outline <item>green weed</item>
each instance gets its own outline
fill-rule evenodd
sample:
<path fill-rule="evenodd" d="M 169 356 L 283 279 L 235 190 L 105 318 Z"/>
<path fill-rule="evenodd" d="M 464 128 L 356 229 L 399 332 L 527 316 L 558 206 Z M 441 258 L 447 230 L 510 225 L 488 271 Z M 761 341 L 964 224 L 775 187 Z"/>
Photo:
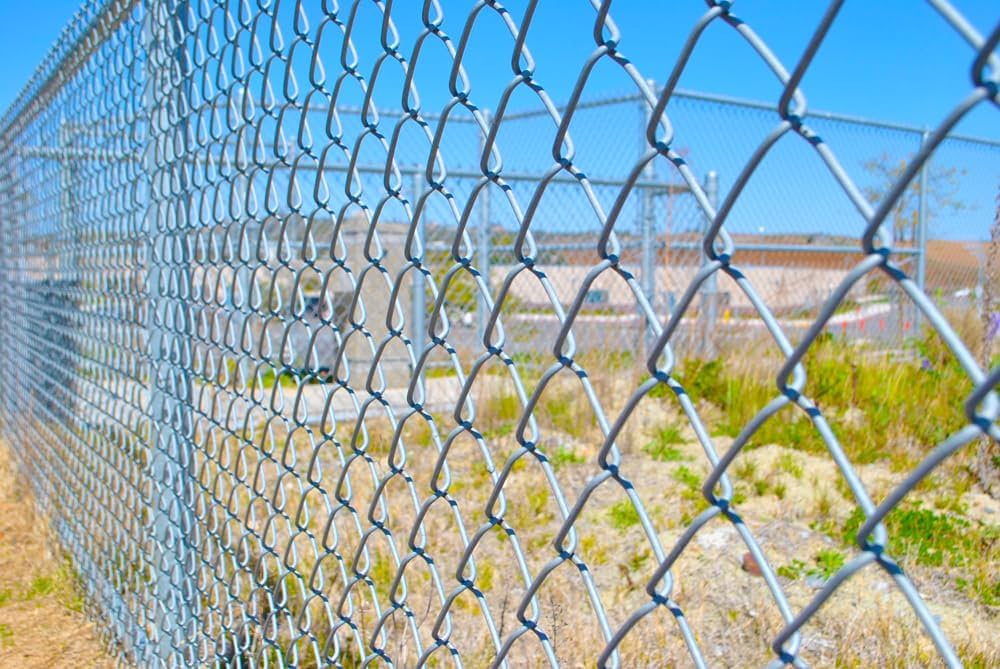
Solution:
<path fill-rule="evenodd" d="M 691 490 L 699 490 L 701 486 L 701 480 L 699 476 L 684 465 L 677 467 L 672 474 L 672 478 L 686 487 Z"/>
<path fill-rule="evenodd" d="M 388 601 L 393 579 L 395 576 L 395 568 L 390 559 L 380 553 L 376 553 L 369 571 L 368 576 L 373 582 L 380 601 Z"/>
<path fill-rule="evenodd" d="M 487 592 L 491 590 L 494 584 L 495 570 L 492 563 L 484 559 L 479 559 L 476 564 L 477 568 L 476 584 L 479 590 L 483 592 Z"/>
<path fill-rule="evenodd" d="M 758 479 L 754 479 L 753 482 L 754 491 L 757 496 L 763 496 L 767 494 L 771 487 L 769 482 L 765 479 L 760 478 Z"/>
<path fill-rule="evenodd" d="M 660 428 L 656 434 L 655 439 L 658 443 L 666 445 L 673 445 L 685 443 L 681 428 L 673 423 L 668 423 Z"/>
<path fill-rule="evenodd" d="M 645 550 L 634 554 L 630 558 L 628 564 L 628 569 L 632 572 L 636 572 L 642 569 L 651 556 L 649 550 Z"/>
<path fill-rule="evenodd" d="M 673 446 L 685 443 L 680 427 L 673 424 L 667 424 L 659 429 L 652 440 L 643 446 L 642 450 L 655 460 L 662 462 L 670 462 L 688 459 L 681 451 Z"/>
<path fill-rule="evenodd" d="M 662 462 L 668 462 L 683 461 L 689 459 L 680 450 L 672 446 L 653 441 L 648 443 L 643 447 L 643 451 L 655 460 Z"/>
<path fill-rule="evenodd" d="M 67 558 L 56 571 L 38 575 L 30 581 L 26 588 L 18 592 L 7 589 L 0 591 L 0 606 L 15 601 L 26 602 L 53 595 L 67 608 L 74 611 L 82 611 L 84 602 L 81 594 L 82 590 L 78 575 L 73 569 L 71 563 Z"/>
<path fill-rule="evenodd" d="M 23 596 L 24 600 L 29 601 L 38 597 L 44 597 L 56 591 L 58 585 L 56 577 L 46 575 L 40 575 L 33 579 Z"/>
<path fill-rule="evenodd" d="M 536 522 L 543 522 L 551 518 L 551 514 L 548 509 L 549 493 L 549 488 L 545 485 L 533 487 L 526 495 L 530 511 Z"/>
<path fill-rule="evenodd" d="M 268 389 L 272 389 L 275 385 L 276 381 L 282 388 L 293 389 L 297 387 L 299 379 L 298 375 L 290 370 L 285 370 L 280 373 L 272 367 L 266 367 L 263 371 L 259 371 L 256 382 L 260 384 L 259 388 Z"/>
<path fill-rule="evenodd" d="M 776 571 L 779 576 L 793 581 L 802 577 L 806 570 L 807 566 L 804 562 L 798 559 L 793 559 L 792 562 L 787 565 L 779 566 Z"/>
<path fill-rule="evenodd" d="M 456 376 L 456 369 L 450 361 L 440 364 L 428 365 L 424 367 L 424 378 L 450 378 Z"/>
<path fill-rule="evenodd" d="M 821 576 L 825 580 L 831 578 L 845 563 L 846 559 L 846 555 L 839 551 L 832 549 L 823 549 L 816 554 L 815 558 L 816 566 L 810 573 L 817 576 Z"/>
<path fill-rule="evenodd" d="M 552 455 L 550 458 L 552 465 L 557 470 L 561 467 L 568 464 L 580 464 L 585 462 L 586 460 L 583 456 L 578 454 L 575 450 L 565 446 L 560 446 Z"/>
<path fill-rule="evenodd" d="M 484 401 L 480 401 L 477 413 L 477 419 L 483 430 L 488 436 L 501 437 L 511 433 L 521 416 L 523 408 L 517 395 L 510 393 L 495 393 L 487 396 Z"/>
<path fill-rule="evenodd" d="M 828 491 L 824 489 L 816 499 L 815 504 L 815 513 L 817 518 L 822 519 L 830 518 L 833 508 L 833 500 Z"/>
<path fill-rule="evenodd" d="M 695 514 L 706 508 L 707 502 L 701 492 L 702 481 L 699 475 L 684 465 L 680 465 L 671 474 L 672 478 L 683 486 L 680 495 L 681 499 L 688 503 L 682 512 L 682 520 L 686 525 Z"/>
<path fill-rule="evenodd" d="M 579 550 L 588 562 L 595 565 L 606 564 L 609 558 L 607 550 L 605 546 L 601 544 L 596 534 L 588 533 L 582 536 L 579 543 Z"/>
<path fill-rule="evenodd" d="M 796 479 L 801 479 L 803 474 L 803 469 L 801 464 L 793 454 L 789 453 L 783 453 L 778 460 L 778 466 L 780 470 L 791 475 Z"/>
<path fill-rule="evenodd" d="M 778 567 L 777 574 L 790 580 L 796 580 L 805 576 L 812 576 L 828 580 L 846 563 L 846 554 L 833 549 L 822 549 L 813 558 L 814 565 L 810 566 L 798 559 L 794 559 L 787 565 Z"/>
<path fill-rule="evenodd" d="M 597 425 L 589 406 L 581 400 L 579 388 L 554 389 L 543 395 L 536 414 L 542 424 L 577 439 L 581 439 Z"/>
<path fill-rule="evenodd" d="M 736 466 L 735 471 L 738 478 L 746 480 L 752 480 L 755 476 L 758 468 L 757 463 L 753 460 L 745 458 Z"/>
<path fill-rule="evenodd" d="M 911 467 L 918 454 L 913 445 L 928 448 L 959 428 L 966 421 L 953 397 L 964 397 L 972 390 L 971 382 L 936 336 L 930 332 L 912 343 L 917 356 L 906 358 L 863 349 L 829 335 L 819 337 L 803 360 L 809 378 L 803 393 L 818 405 L 847 454 L 858 464 L 888 459 L 897 470 Z M 677 376 L 693 399 L 716 406 L 719 418 L 710 426 L 715 433 L 734 437 L 768 403 L 780 395 L 773 378 L 779 365 L 764 364 L 768 360 L 756 360 L 749 364 L 725 364 L 720 357 L 709 361 L 690 359 L 679 363 Z M 764 422 L 748 443 L 749 448 L 772 443 L 822 454 L 827 448 L 811 419 L 796 407 L 788 407 Z M 788 460 L 788 472 L 794 476 L 798 469 Z"/>
<path fill-rule="evenodd" d="M 898 509 L 889 514 L 884 521 L 888 535 L 887 551 L 900 561 L 933 568 L 947 567 L 955 572 L 957 585 L 968 594 L 991 606 L 1000 605 L 1000 574 L 990 567 L 1000 561 L 1000 529 L 923 508 L 918 502 L 907 507 Z M 861 509 L 855 509 L 844 525 L 841 539 L 852 545 L 865 517 Z"/>
<path fill-rule="evenodd" d="M 639 524 L 640 520 L 638 512 L 630 500 L 626 499 L 611 506 L 608 510 L 608 515 L 613 527 L 620 530 L 624 530 Z"/>

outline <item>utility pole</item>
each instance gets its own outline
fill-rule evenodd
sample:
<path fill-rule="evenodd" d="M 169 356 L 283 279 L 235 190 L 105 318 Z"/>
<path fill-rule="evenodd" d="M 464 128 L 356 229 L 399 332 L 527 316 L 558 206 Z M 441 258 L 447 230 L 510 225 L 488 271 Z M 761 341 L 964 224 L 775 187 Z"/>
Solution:
<path fill-rule="evenodd" d="M 713 272 L 706 280 L 703 291 L 703 336 L 702 345 L 703 353 L 709 357 L 714 355 L 713 336 L 717 320 L 717 299 L 718 293 L 717 272 Z M 715 211 L 718 207 L 718 174 L 713 170 L 707 173 L 704 184 L 706 198 Z M 712 224 L 711 219 L 706 215 L 704 233 L 707 234 Z M 709 262 L 708 256 L 703 253 L 703 266 Z"/>
<path fill-rule="evenodd" d="M 491 291 L 490 275 L 491 271 L 491 235 L 490 186 L 486 184 L 479 195 L 479 209 L 477 249 L 479 271 L 487 288 Z M 477 292 L 477 339 L 481 344 L 485 338 L 489 314 L 489 302 L 484 294 Z M 486 161 L 489 157 L 485 156 L 486 146 L 486 137 L 484 134 L 480 140 L 480 151 Z M 491 122 L 492 116 L 488 110 L 484 110 L 483 116 L 488 128 Z"/>

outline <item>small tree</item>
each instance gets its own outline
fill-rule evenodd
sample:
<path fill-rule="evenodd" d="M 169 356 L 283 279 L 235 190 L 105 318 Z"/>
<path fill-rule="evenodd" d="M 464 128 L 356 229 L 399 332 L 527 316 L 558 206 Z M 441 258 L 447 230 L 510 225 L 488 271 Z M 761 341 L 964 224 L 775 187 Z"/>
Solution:
<path fill-rule="evenodd" d="M 960 178 L 966 175 L 966 170 L 953 167 L 936 166 L 931 162 L 927 175 L 926 212 L 928 225 L 937 216 L 947 211 L 956 212 L 968 209 L 968 205 L 957 199 Z M 914 178 L 900 196 L 890 214 L 896 242 L 916 243 L 919 224 L 920 178 Z M 884 153 L 877 157 L 864 162 L 862 167 L 875 178 L 875 183 L 862 189 L 865 195 L 872 204 L 879 202 L 905 172 L 908 166 L 907 159 L 895 159 Z"/>

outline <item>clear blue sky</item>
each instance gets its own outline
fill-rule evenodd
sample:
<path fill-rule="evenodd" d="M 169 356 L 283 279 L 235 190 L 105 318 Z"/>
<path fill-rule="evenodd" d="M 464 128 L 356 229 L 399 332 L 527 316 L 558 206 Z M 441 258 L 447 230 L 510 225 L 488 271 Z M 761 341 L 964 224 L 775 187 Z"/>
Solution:
<path fill-rule="evenodd" d="M 802 84 L 811 108 L 933 128 L 970 90 L 970 67 L 975 54 L 929 5 L 919 0 L 848 0 Z M 728 227 L 740 231 L 857 233 L 861 222 L 837 185 L 803 143 L 793 139 L 777 147 L 742 197 Z M 737 116 L 736 112 L 704 114 L 698 107 L 676 102 L 668 111 L 678 131 L 678 147 L 691 150 L 688 160 L 698 174 L 717 169 L 724 195 L 747 157 L 777 119 L 767 114 Z M 594 47 L 591 35 L 594 12 L 587 0 L 541 0 L 527 40 L 536 62 L 536 77 L 557 103 L 567 100 L 582 64 Z M 646 76 L 664 82 L 692 25 L 706 9 L 702 0 L 617 0 L 611 11 L 622 33 L 621 49 Z M 79 5 L 73 0 L 0 0 L 0 57 L 5 72 L 0 84 L 0 109 L 6 109 Z M 775 78 L 731 28 L 717 23 L 704 34 L 679 84 L 682 88 L 773 102 L 781 95 Z M 958 197 L 968 208 L 931 221 L 931 235 L 959 239 L 984 239 L 992 217 L 1000 168 L 997 151 L 941 150 L 935 159 L 964 171 Z M 621 177 L 635 159 L 640 118 L 638 109 L 573 121 L 580 166 L 590 174 Z M 736 2 L 734 12 L 757 31 L 787 67 L 792 68 L 826 9 L 825 1 L 773 2 Z M 511 76 L 509 62 L 512 40 L 497 18 L 486 12 L 475 25 L 465 63 L 472 83 L 472 100 L 481 107 L 492 108 Z M 914 149 L 913 139 L 839 129 L 817 121 L 814 125 L 835 150 L 860 187 L 866 187 L 864 161 L 883 154 L 904 158 Z M 418 65 L 416 81 L 425 110 L 440 109 L 448 100 L 445 58 L 428 50 Z M 540 124 L 519 126 L 519 142 L 528 148 L 504 150 L 507 168 L 531 169 L 528 152 L 536 152 L 544 163 L 548 139 Z M 362 7 L 355 42 L 366 75 L 378 51 L 378 15 L 372 4 Z M 591 98 L 635 90 L 620 69 L 606 62 L 597 66 L 584 95 Z M 1000 140 L 1000 111 L 983 103 L 957 127 L 957 132 Z M 984 36 L 1000 21 L 998 0 L 956 0 L 956 6 Z M 420 26 L 418 0 L 399 0 L 393 7 L 404 52 L 409 53 Z M 446 31 L 457 41 L 471 0 L 443 0 Z M 375 86 L 378 108 L 398 106 L 398 85 Z M 553 226 L 583 226 L 582 219 L 568 216 L 568 199 L 548 220 Z M 474 132 L 451 143 L 473 151 L 477 144 Z M 512 107 L 538 106 L 532 95 L 519 93 Z M 338 68 L 335 50 L 326 45 L 328 76 Z M 512 0 L 508 5 L 516 21 L 523 15 L 525 0 Z M 698 225 L 698 214 L 693 211 L 687 225 Z M 397 75 L 388 75 L 382 81 L 402 81 Z"/>
<path fill-rule="evenodd" d="M 19 0 L 0 0 L 0 60 L 3 64 L 3 75 L 0 79 L 0 108 L 6 111 L 42 59 L 50 49 L 64 27 L 80 6 L 82 2 L 71 0 L 49 0 L 30 2 Z"/>
<path fill-rule="evenodd" d="M 923 1 L 913 0 L 848 1 L 804 84 L 812 107 L 931 126 L 968 88 L 968 74 L 972 53 Z M 6 109 L 80 4 L 77 0 L 0 0 L 0 58 L 4 72 L 0 83 L 0 109 Z M 706 6 L 698 0 L 643 1 L 619 0 L 611 10 L 623 33 L 622 48 L 644 73 L 663 80 L 689 27 Z M 543 0 L 538 8 L 534 31 L 549 36 L 562 33 L 566 39 L 528 40 L 538 64 L 537 74 L 557 101 L 565 98 L 582 59 L 590 49 L 589 32 L 593 11 L 585 0 Z M 770 75 L 729 30 L 719 26 L 710 30 L 681 83 L 684 87 L 759 99 L 774 100 L 777 89 Z M 735 11 L 757 30 L 785 63 L 793 63 L 826 6 L 817 0 L 806 2 L 736 2 Z M 1000 4 L 993 0 L 965 0 L 954 3 L 984 35 L 1000 20 Z M 980 110 L 964 123 L 960 131 L 993 137 L 1000 136 L 995 114 Z M 597 73 L 594 89 L 625 90 L 628 84 L 609 68 Z M 482 32 L 484 46 L 504 48 L 505 44 L 487 25 Z M 470 1 L 444 0 L 446 16 L 456 17 Z M 513 15 L 519 16 L 523 2 L 509 2 Z M 459 31 L 453 21 L 449 31 L 455 36 Z M 471 77 L 482 86 L 473 65 Z M 409 31 L 400 24 L 404 40 Z"/>

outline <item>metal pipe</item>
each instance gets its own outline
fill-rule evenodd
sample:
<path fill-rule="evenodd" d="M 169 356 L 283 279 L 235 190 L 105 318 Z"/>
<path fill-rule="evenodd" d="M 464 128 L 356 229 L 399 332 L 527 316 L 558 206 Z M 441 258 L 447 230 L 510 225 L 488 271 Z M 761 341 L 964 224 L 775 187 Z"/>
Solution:
<path fill-rule="evenodd" d="M 923 165 L 919 174 L 919 190 L 916 250 L 917 259 L 916 282 L 921 291 L 926 292 L 926 264 L 928 227 L 927 212 L 927 200 L 928 174 L 930 158 Z M 925 129 L 921 136 L 921 149 L 928 140 L 930 133 Z M 918 309 L 915 318 L 918 326 L 921 316 Z"/>
<path fill-rule="evenodd" d="M 654 218 L 652 195 L 647 187 L 638 186 L 639 202 L 638 214 L 641 240 L 641 286 L 644 295 L 655 313 L 656 309 L 655 289 L 656 281 L 655 273 Z M 643 97 L 640 103 L 640 114 L 641 124 L 639 136 L 645 138 L 645 128 L 650 123 L 652 111 Z M 647 319 L 644 335 L 644 351 L 648 354 L 654 338 L 654 325 Z M 648 181 L 655 181 L 655 165 L 651 160 L 642 169 L 643 178 Z M 651 80 L 647 83 L 654 91 L 657 85 Z M 645 149 L 643 140 L 640 149 L 640 153 Z"/>
<path fill-rule="evenodd" d="M 150 454 L 151 476 L 154 493 L 151 503 L 153 541 L 158 545 L 159 559 L 154 565 L 156 569 L 152 617 L 157 628 L 156 647 L 148 650 L 167 665 L 196 663 L 193 652 L 197 635 L 197 582 L 186 571 L 196 550 L 192 537 L 195 521 L 191 503 L 196 485 L 191 471 L 195 466 L 193 459 L 191 404 L 193 386 L 189 364 L 193 353 L 190 337 L 172 332 L 168 324 L 175 300 L 168 286 L 172 279 L 182 283 L 178 294 L 189 295 L 192 282 L 188 245 L 168 243 L 169 233 L 153 234 L 159 227 L 160 206 L 175 196 L 172 192 L 160 192 L 157 184 L 167 183 L 155 177 L 159 171 L 155 150 L 158 127 L 150 122 L 147 149 L 144 154 L 146 172 L 150 175 L 146 218 L 149 298 L 148 322 Z M 187 1 L 182 0 L 174 14 L 159 2 L 152 2 L 143 16 L 142 38 L 147 57 L 146 109 L 154 110 L 171 98 L 183 114 L 189 96 L 190 78 L 173 85 L 160 69 L 175 62 L 182 73 L 186 71 L 183 42 L 173 44 L 161 34 L 164 30 L 172 35 L 173 26 L 156 26 L 153 19 L 185 15 Z M 175 248 L 181 250 L 174 276 L 164 255 L 175 253 Z M 187 170 L 181 170 L 179 188 L 182 193 L 187 187 Z M 171 361 L 172 349 L 179 352 L 181 359 L 177 366 Z"/>
<path fill-rule="evenodd" d="M 776 244 L 762 243 L 746 244 L 736 242 L 734 258 L 742 251 L 776 252 L 787 253 L 861 255 L 865 252 L 858 246 Z M 536 248 L 540 251 L 594 251 L 597 247 L 595 242 L 545 242 L 536 239 Z M 651 246 L 655 251 L 669 250 L 674 251 L 699 251 L 703 248 L 700 242 L 666 241 L 654 239 Z M 640 238 L 628 237 L 618 237 L 618 246 L 623 249 L 641 249 L 644 241 Z M 917 247 L 893 248 L 892 255 L 918 256 L 920 251 Z M 515 249 L 514 245 L 497 245 L 490 248 L 493 253 L 513 254 Z M 449 243 L 438 241 L 430 241 L 427 248 L 433 250 L 446 251 L 452 247 Z"/>
<path fill-rule="evenodd" d="M 685 185 L 650 179 L 640 179 L 635 182 L 635 187 L 652 189 L 660 193 L 680 194 L 689 192 L 689 188 Z M 538 173 L 503 170 L 499 176 L 502 181 L 526 181 L 535 183 L 540 181 L 541 175 Z M 460 178 L 482 179 L 485 175 L 479 170 L 448 168 L 445 176 Z M 586 176 L 587 181 L 594 186 L 607 186 L 620 187 L 625 184 L 625 180 L 612 178 Z M 387 170 L 386 165 L 364 164 L 355 164 L 352 171 L 383 175 Z M 556 175 L 549 181 L 559 184 L 579 184 L 581 180 L 571 176 Z M 322 171 L 348 172 L 352 170 L 346 164 L 328 164 L 323 166 Z M 320 171 L 319 165 L 301 165 L 297 169 L 309 171 Z M 397 167 L 401 170 L 424 169 L 424 166 Z M 287 159 L 294 160 L 294 156 Z"/>
<path fill-rule="evenodd" d="M 848 255 L 864 253 L 863 249 L 858 246 L 824 245 L 802 244 L 804 245 L 759 243 L 741 243 L 736 239 L 734 257 L 738 259 L 741 251 L 781 252 L 831 254 L 843 254 Z M 666 246 L 671 250 L 700 250 L 702 246 L 701 242 L 688 242 L 672 241 Z M 915 256 L 919 254 L 919 249 L 915 247 L 901 247 L 892 249 L 893 255 L 910 255 Z M 636 242 L 620 242 L 622 246 L 636 246 Z M 550 246 L 540 244 L 538 248 L 550 248 Z"/>
<path fill-rule="evenodd" d="M 422 354 L 426 344 L 426 291 L 425 276 L 423 271 L 417 271 L 414 276 L 411 310 L 412 324 L 411 328 L 412 346 L 417 359 Z M 424 218 L 422 215 L 416 222 L 415 232 L 417 243 L 421 253 L 421 263 L 425 266 L 428 261 L 425 237 L 425 225 Z M 425 185 L 422 170 L 418 169 L 413 172 L 412 180 L 414 211 Z"/>
<path fill-rule="evenodd" d="M 757 110 L 777 113 L 777 106 L 771 103 L 725 95 L 682 89 L 675 89 L 671 98 L 714 103 Z M 820 110 L 809 110 L 806 115 L 806 119 L 819 119 L 911 133 L 923 134 L 924 129 L 917 126 L 874 119 L 853 115 Z M 645 99 L 640 93 L 616 96 L 580 102 L 577 106 L 576 110 L 641 101 Z M 948 139 L 993 146 L 1000 146 L 1000 140 L 964 134 L 949 134 Z M 525 119 L 535 117 L 548 116 L 548 109 L 535 109 L 505 115 L 505 120 Z M 565 106 L 558 106 L 556 111 L 565 112 Z"/>
<path fill-rule="evenodd" d="M 366 113 L 364 107 L 353 105 L 337 105 L 336 110 L 339 115 L 354 115 L 361 116 Z M 410 115 L 401 109 L 377 109 L 378 116 L 394 119 L 410 118 Z M 299 111 L 310 114 L 315 113 L 330 114 L 330 105 L 307 104 L 298 107 Z M 478 121 L 472 116 L 466 116 L 458 114 L 447 117 L 447 123 L 453 123 L 471 125 L 478 125 Z M 438 121 L 442 119 L 443 115 L 431 112 L 420 111 L 420 119 L 427 121 Z M 209 109 L 226 109 L 231 103 L 213 101 L 203 106 Z"/>
<path fill-rule="evenodd" d="M 41 146 L 37 147 L 23 147 L 15 150 L 16 154 L 24 157 L 60 159 L 69 158 L 81 160 L 136 162 L 142 159 L 130 154 L 119 154 L 100 149 L 74 149 L 68 150 L 55 147 Z M 310 172 L 316 171 L 349 172 L 383 175 L 386 171 L 386 165 L 366 164 L 356 164 L 351 168 L 345 164 L 334 163 L 325 165 L 321 168 L 317 165 L 300 165 L 295 169 Z M 679 194 L 689 192 L 686 186 L 664 181 L 641 179 L 635 182 L 635 187 L 654 189 L 658 194 L 663 193 Z M 511 171 L 504 171 L 499 176 L 506 181 L 520 181 L 537 182 L 541 179 L 538 173 Z M 479 179 L 484 177 L 481 171 L 466 169 L 454 169 L 448 168 L 447 177 Z M 620 179 L 586 176 L 587 181 L 592 185 L 619 187 L 624 185 L 624 181 Z M 558 184 L 579 184 L 580 180 L 574 177 L 557 175 L 551 181 Z M 194 158 L 190 161 L 199 166 L 207 163 L 206 158 Z M 281 165 L 273 167 L 276 171 L 282 169 Z M 295 160 L 295 156 L 289 156 L 286 160 Z M 290 171 L 292 167 L 283 167 Z M 402 168 L 408 171 L 412 167 Z"/>
<path fill-rule="evenodd" d="M 710 274 L 704 285 L 704 318 L 703 351 L 708 357 L 713 354 L 712 338 L 717 318 L 717 297 L 718 291 L 717 282 L 718 272 Z M 708 172 L 705 178 L 705 191 L 706 197 L 713 209 L 717 209 L 718 203 L 718 174 L 713 170 Z M 709 217 L 705 215 L 705 228 L 706 234 L 712 223 Z M 703 254 L 703 264 L 708 264 L 708 258 Z"/>
<path fill-rule="evenodd" d="M 490 221 L 491 217 L 490 202 L 490 185 L 485 185 L 480 193 L 478 229 L 478 268 L 488 289 L 492 292 L 490 283 L 491 257 Z M 489 314 L 489 302 L 486 296 L 477 292 L 477 307 L 476 312 L 477 332 L 477 339 L 482 342 L 485 340 Z M 486 143 L 486 136 L 481 136 L 480 141 L 480 153 L 484 154 L 487 150 Z M 492 114 L 486 109 L 483 113 L 484 119 L 488 127 L 492 120 Z"/>

